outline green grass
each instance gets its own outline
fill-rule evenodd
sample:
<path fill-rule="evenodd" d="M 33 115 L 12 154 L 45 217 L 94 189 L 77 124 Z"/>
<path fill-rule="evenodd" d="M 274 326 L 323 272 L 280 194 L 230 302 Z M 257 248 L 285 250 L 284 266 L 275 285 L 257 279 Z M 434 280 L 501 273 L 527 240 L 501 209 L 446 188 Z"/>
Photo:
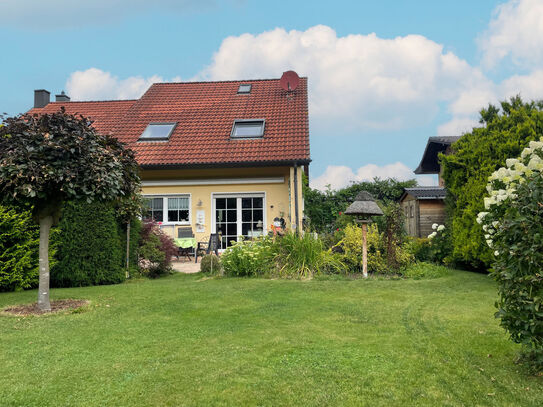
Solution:
<path fill-rule="evenodd" d="M 0 406 L 71 406 L 294 405 L 387 405 L 462 405 L 537 406 L 543 399 L 542 379 L 531 376 L 513 361 L 519 348 L 511 343 L 493 316 L 496 287 L 487 276 L 455 271 L 443 278 L 414 280 L 330 280 L 296 281 L 253 279 L 203 279 L 201 275 L 177 275 L 153 281 L 140 281 L 114 286 L 52 290 L 53 299 L 68 298 L 87 299 L 92 302 L 83 312 L 35 317 L 0 316 Z M 0 307 L 34 301 L 36 291 L 0 294 Z"/>

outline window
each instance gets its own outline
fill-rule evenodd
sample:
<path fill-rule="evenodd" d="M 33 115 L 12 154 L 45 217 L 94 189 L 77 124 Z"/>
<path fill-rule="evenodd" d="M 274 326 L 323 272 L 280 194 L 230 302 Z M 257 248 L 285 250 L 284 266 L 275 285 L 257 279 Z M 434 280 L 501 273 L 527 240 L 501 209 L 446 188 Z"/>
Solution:
<path fill-rule="evenodd" d="M 236 93 L 241 94 L 249 94 L 251 91 L 252 86 L 251 84 L 243 83 L 239 85 L 238 92 Z"/>
<path fill-rule="evenodd" d="M 189 197 L 177 197 L 175 198 L 167 198 L 168 202 L 168 222 L 189 222 Z"/>
<path fill-rule="evenodd" d="M 147 218 L 154 220 L 156 222 L 163 222 L 163 198 L 151 198 L 146 200 L 146 205 L 148 212 Z"/>
<path fill-rule="evenodd" d="M 262 119 L 257 119 L 253 120 L 235 120 L 231 134 L 231 138 L 258 138 L 263 137 L 265 121 Z"/>
<path fill-rule="evenodd" d="M 144 218 L 153 220 L 156 222 L 160 222 L 174 224 L 190 224 L 190 195 L 177 195 L 173 196 L 149 197 L 145 199 L 147 208 L 148 210 Z"/>
<path fill-rule="evenodd" d="M 176 123 L 150 123 L 146 128 L 140 137 L 138 141 L 167 141 L 169 138 L 175 127 Z"/>

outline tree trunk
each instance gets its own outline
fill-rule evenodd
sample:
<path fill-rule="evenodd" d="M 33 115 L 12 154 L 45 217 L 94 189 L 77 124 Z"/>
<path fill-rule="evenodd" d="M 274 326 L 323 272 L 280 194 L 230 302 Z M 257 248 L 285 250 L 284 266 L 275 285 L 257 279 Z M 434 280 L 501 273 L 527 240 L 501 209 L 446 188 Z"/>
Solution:
<path fill-rule="evenodd" d="M 49 214 L 48 216 L 39 217 L 40 234 L 39 245 L 39 278 L 38 301 L 38 308 L 42 311 L 51 311 L 49 296 L 50 277 L 49 268 L 49 242 L 50 230 L 53 223 L 53 217 Z"/>
<path fill-rule="evenodd" d="M 363 250 L 363 277 L 366 278 L 368 277 L 367 266 L 367 224 L 363 222 L 362 226 L 362 230 Z"/>
<path fill-rule="evenodd" d="M 129 274 L 130 256 L 130 229 L 131 225 L 130 220 L 127 222 L 126 251 L 126 278 L 129 278 Z"/>

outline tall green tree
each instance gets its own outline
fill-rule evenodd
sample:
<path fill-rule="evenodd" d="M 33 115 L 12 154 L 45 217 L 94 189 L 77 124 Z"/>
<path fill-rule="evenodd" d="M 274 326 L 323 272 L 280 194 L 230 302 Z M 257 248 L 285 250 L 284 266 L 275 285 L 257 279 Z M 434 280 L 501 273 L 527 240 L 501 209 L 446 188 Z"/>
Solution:
<path fill-rule="evenodd" d="M 478 269 L 485 269 L 490 266 L 492 259 L 492 252 L 485 243 L 484 233 L 476 222 L 477 214 L 484 210 L 483 201 L 489 176 L 500 167 L 504 166 L 507 158 L 518 156 L 531 140 L 539 139 L 543 134 L 543 102 L 525 102 L 518 96 L 501 103 L 501 108 L 491 105 L 480 112 L 480 121 L 482 127 L 475 128 L 469 133 L 463 135 L 452 147 L 453 153 L 449 155 L 441 155 L 441 163 L 443 170 L 443 177 L 449 193 L 446 202 L 450 227 L 453 261 Z"/>
<path fill-rule="evenodd" d="M 67 201 L 83 200 L 88 202 L 99 201 L 126 201 L 140 190 L 138 168 L 133 152 L 113 137 L 98 134 L 92 126 L 92 121 L 82 116 L 69 115 L 62 110 L 54 114 L 31 115 L 27 114 L 6 118 L 0 128 L 0 196 L 9 203 L 33 208 L 33 216 L 40 229 L 39 252 L 39 276 L 38 307 L 44 311 L 50 311 L 49 290 L 49 242 L 50 228 L 60 220 L 62 205 Z"/>

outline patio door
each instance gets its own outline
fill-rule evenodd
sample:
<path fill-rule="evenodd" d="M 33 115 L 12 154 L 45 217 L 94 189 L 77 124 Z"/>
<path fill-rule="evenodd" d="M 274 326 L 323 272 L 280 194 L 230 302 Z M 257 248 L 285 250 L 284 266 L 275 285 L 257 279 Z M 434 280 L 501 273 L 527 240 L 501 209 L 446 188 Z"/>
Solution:
<path fill-rule="evenodd" d="M 228 194 L 216 194 L 213 199 L 214 215 L 214 232 L 221 235 L 220 246 L 222 250 L 230 246 L 233 242 L 238 241 L 241 237 L 248 239 L 260 236 L 265 232 L 264 206 L 265 194 L 242 194 L 238 195 Z"/>

